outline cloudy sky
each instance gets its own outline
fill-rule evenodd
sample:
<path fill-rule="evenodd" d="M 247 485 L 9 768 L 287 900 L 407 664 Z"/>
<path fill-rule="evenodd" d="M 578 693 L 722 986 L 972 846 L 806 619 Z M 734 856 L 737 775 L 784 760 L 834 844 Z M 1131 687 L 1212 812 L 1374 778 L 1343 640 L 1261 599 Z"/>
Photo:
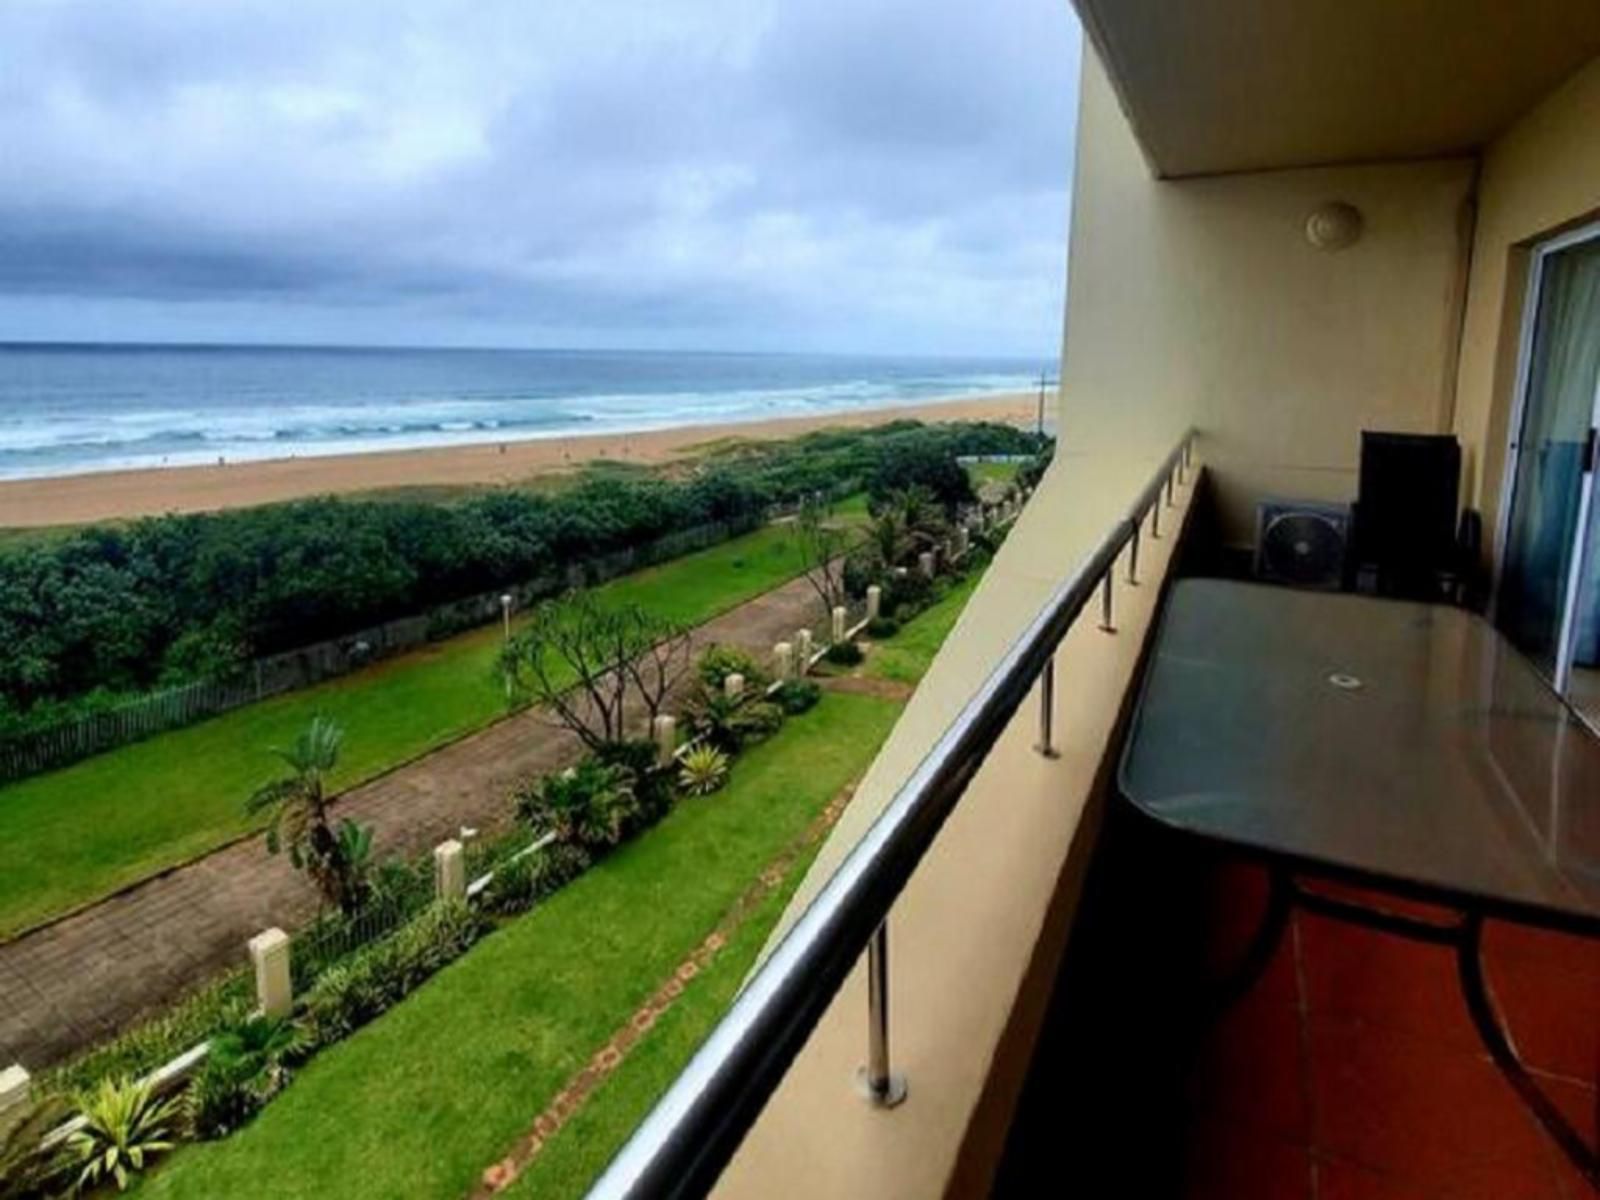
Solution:
<path fill-rule="evenodd" d="M 1059 334 L 1079 40 L 1067 0 L 589 0 L 4 0 L 0 5 L 0 340 L 170 340 L 991 353 L 1054 357 Z"/>

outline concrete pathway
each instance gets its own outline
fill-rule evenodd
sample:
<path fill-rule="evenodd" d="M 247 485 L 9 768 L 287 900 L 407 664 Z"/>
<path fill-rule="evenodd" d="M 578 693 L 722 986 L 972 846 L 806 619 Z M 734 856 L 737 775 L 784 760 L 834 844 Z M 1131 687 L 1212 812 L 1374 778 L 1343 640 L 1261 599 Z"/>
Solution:
<path fill-rule="evenodd" d="M 226 968 L 243 963 L 247 938 L 273 925 L 294 929 L 315 915 L 318 901 L 308 882 L 281 856 L 268 856 L 260 838 L 251 838 L 144 882 L 78 913 L 0 945 L 0 1067 L 17 1061 L 35 1072 L 135 1023 Z M 374 826 L 377 853 L 414 855 L 470 826 L 491 834 L 511 820 L 507 796 L 517 781 L 567 765 L 582 755 L 578 740 L 536 710 L 500 722 L 343 794 L 334 815 Z M 754 599 L 697 629 L 696 645 L 733 644 L 765 658 L 774 642 L 788 639 L 803 623 L 825 632 L 817 595 L 803 577 Z"/>

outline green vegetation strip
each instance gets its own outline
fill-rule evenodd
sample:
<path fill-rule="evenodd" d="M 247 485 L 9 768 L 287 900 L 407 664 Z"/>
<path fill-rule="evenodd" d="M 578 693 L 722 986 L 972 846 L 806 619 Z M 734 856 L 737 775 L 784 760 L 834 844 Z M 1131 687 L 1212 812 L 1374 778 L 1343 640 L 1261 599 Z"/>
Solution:
<path fill-rule="evenodd" d="M 767 863 L 802 832 L 838 791 L 865 769 L 895 720 L 900 706 L 867 696 L 829 695 L 811 712 L 793 719 L 780 735 L 740 756 L 726 790 L 706 799 L 685 801 L 657 828 L 617 852 L 533 912 L 512 922 L 378 1021 L 322 1055 L 252 1125 L 225 1142 L 186 1149 L 148 1181 L 146 1194 L 170 1197 L 250 1195 L 267 1186 L 276 1197 L 461 1195 L 526 1130 L 528 1123 L 710 930 Z M 689 1011 L 711 1020 L 740 955 L 719 956 Z M 779 910 L 774 898 L 734 941 L 747 963 Z M 623 1069 L 693 1045 L 687 1028 L 660 1051 L 648 1037 Z"/>
<path fill-rule="evenodd" d="M 502 633 L 491 627 L 437 643 L 330 682 L 245 708 L 0 789 L 0 845 L 7 847 L 7 870 L 0 873 L 0 939 L 215 848 L 249 831 L 242 800 L 278 769 L 269 747 L 287 744 L 320 712 L 346 729 L 345 750 L 333 785 L 345 789 L 479 729 L 505 713 L 502 686 L 494 668 Z M 799 555 L 786 528 L 771 526 L 695 554 L 612 581 L 597 591 L 613 603 L 637 602 L 661 617 L 696 625 L 786 582 L 800 571 Z M 859 499 L 844 506 L 846 515 L 857 519 L 865 507 Z"/>
<path fill-rule="evenodd" d="M 948 592 L 901 629 L 893 638 L 875 646 L 862 671 L 863 675 L 913 685 L 921 679 L 956 622 L 982 577 L 982 571 L 976 571 L 955 583 Z"/>

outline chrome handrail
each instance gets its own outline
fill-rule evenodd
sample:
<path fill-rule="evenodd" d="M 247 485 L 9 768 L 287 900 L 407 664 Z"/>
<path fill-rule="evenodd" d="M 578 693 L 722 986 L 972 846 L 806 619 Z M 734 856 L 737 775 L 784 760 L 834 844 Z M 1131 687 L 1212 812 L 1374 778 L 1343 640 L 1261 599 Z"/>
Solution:
<path fill-rule="evenodd" d="M 1146 515 L 1151 516 L 1151 537 L 1159 537 L 1159 507 L 1173 504 L 1172 484 L 1190 465 L 1194 430 L 1186 433 L 1127 512 L 1055 591 L 753 977 L 696 1054 L 590 1190 L 591 1200 L 702 1196 L 710 1190 L 862 954 L 870 948 L 873 977 L 868 1088 L 879 1103 L 891 1104 L 903 1094 L 887 1069 L 886 921 L 892 906 L 987 755 L 1054 658 L 1055 650 L 1097 589 L 1109 578 L 1124 546 L 1137 543 Z M 1048 724 L 1041 731 L 1042 751 L 1052 750 Z M 1050 689 L 1041 696 L 1041 714 L 1049 713 Z M 1102 624 L 1110 632 L 1111 612 L 1106 599 Z"/>

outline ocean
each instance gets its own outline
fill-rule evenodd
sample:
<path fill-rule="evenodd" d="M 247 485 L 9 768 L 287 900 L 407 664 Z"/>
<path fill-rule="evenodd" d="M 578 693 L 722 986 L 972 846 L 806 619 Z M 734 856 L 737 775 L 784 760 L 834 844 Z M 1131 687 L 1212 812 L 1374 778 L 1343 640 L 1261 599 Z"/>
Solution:
<path fill-rule="evenodd" d="M 39 345 L 0 344 L 0 479 L 137 468 L 518 440 L 732 422 L 919 403 L 938 397 L 1032 390 L 1042 364 L 1012 360 L 656 352 Z"/>

